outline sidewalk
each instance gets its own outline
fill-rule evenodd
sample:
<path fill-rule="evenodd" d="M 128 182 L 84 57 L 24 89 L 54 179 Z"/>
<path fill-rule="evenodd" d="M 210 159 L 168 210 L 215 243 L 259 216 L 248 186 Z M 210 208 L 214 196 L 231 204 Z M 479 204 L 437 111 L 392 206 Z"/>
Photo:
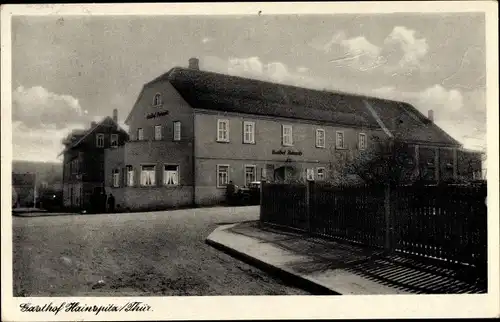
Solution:
<path fill-rule="evenodd" d="M 381 251 L 323 239 L 310 237 L 295 233 L 286 232 L 272 228 L 260 226 L 258 222 L 243 223 L 220 226 L 210 234 L 206 240 L 208 244 L 221 250 L 290 281 L 317 294 L 362 295 L 389 294 L 438 294 L 485 293 L 484 289 L 457 279 L 453 271 L 397 255 L 385 256 Z"/>

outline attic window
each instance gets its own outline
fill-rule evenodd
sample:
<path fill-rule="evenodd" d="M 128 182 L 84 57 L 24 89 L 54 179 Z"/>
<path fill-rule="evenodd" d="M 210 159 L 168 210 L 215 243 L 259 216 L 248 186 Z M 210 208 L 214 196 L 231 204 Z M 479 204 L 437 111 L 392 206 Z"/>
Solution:
<path fill-rule="evenodd" d="M 162 97 L 160 93 L 156 93 L 158 94 L 155 94 L 153 101 L 153 106 L 156 107 L 160 106 L 164 103 L 162 101 Z"/>

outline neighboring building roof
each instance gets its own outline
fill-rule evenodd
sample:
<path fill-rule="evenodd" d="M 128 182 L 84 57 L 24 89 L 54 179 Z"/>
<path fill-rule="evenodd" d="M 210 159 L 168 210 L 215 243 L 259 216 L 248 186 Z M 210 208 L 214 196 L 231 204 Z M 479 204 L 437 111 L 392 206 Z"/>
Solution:
<path fill-rule="evenodd" d="M 128 133 L 124 130 L 114 121 L 112 117 L 107 116 L 101 121 L 97 123 L 93 126 L 86 130 L 76 130 L 69 135 L 73 135 L 74 138 L 73 143 L 68 144 L 64 150 L 58 155 L 60 155 L 64 154 L 67 151 L 78 146 L 81 142 L 83 142 L 86 137 L 94 132 L 95 130 L 103 125 L 108 124 L 116 125 L 117 129 L 122 132 L 128 135 Z"/>
<path fill-rule="evenodd" d="M 268 82 L 188 68 L 175 67 L 166 73 L 158 77 L 144 86 L 161 81 L 169 81 L 191 107 L 202 109 L 309 120 L 349 126 L 376 128 L 385 127 L 397 138 L 408 141 L 434 143 L 446 145 L 460 146 L 460 143 L 452 138 L 411 105 L 407 103 L 339 92 L 315 90 Z"/>
<path fill-rule="evenodd" d="M 25 186 L 34 186 L 36 179 L 36 174 L 32 173 L 12 173 L 12 186 L 16 186 L 20 187 Z"/>

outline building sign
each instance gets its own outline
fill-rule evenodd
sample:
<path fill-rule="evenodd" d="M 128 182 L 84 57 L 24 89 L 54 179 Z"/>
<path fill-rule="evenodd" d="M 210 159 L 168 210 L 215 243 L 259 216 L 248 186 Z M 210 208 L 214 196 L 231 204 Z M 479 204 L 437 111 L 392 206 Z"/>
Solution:
<path fill-rule="evenodd" d="M 146 119 L 151 119 L 167 115 L 169 114 L 169 111 L 160 111 L 158 112 L 150 113 L 146 115 Z"/>
<path fill-rule="evenodd" d="M 301 151 L 297 151 L 287 150 L 279 149 L 281 150 L 272 150 L 272 154 L 275 155 L 292 155 L 301 156 L 302 154 L 302 152 Z"/>

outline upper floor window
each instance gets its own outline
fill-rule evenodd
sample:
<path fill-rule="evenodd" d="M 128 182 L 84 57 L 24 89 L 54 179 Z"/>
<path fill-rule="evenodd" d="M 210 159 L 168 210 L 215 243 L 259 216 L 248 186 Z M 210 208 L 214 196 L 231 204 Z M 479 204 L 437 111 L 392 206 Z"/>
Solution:
<path fill-rule="evenodd" d="M 154 128 L 154 139 L 157 140 L 161 140 L 162 138 L 162 129 L 161 125 L 156 125 Z"/>
<path fill-rule="evenodd" d="M 316 132 L 316 147 L 321 148 L 325 148 L 325 130 L 323 129 L 317 129 Z"/>
<path fill-rule="evenodd" d="M 293 139 L 292 126 L 290 125 L 282 125 L 282 145 L 285 146 L 292 146 L 293 144 Z"/>
<path fill-rule="evenodd" d="M 358 142 L 358 146 L 360 150 L 365 150 L 367 145 L 367 138 L 365 133 L 360 133 L 359 135 Z"/>
<path fill-rule="evenodd" d="M 104 147 L 104 134 L 100 133 L 96 135 L 96 147 L 100 148 L 103 147 Z"/>
<path fill-rule="evenodd" d="M 111 134 L 111 141 L 110 143 L 111 147 L 115 147 L 118 146 L 118 135 L 116 134 Z"/>
<path fill-rule="evenodd" d="M 179 183 L 179 166 L 177 165 L 165 165 L 164 168 L 163 183 L 168 186 L 171 185 L 178 185 Z"/>
<path fill-rule="evenodd" d="M 138 128 L 137 131 L 137 140 L 141 141 L 144 140 L 144 133 L 142 128 Z"/>
<path fill-rule="evenodd" d="M 181 139 L 181 122 L 179 121 L 174 121 L 173 124 L 173 140 L 176 141 L 180 141 Z"/>
<path fill-rule="evenodd" d="M 141 166 L 141 179 L 140 177 L 141 186 L 153 186 L 155 185 L 155 181 L 156 167 L 153 165 L 145 165 Z"/>
<path fill-rule="evenodd" d="M 345 143 L 344 132 L 342 131 L 337 131 L 336 134 L 336 148 L 340 148 L 339 149 L 345 148 Z"/>
<path fill-rule="evenodd" d="M 119 187 L 120 179 L 120 171 L 118 169 L 114 169 L 116 170 L 113 170 L 113 187 Z"/>
<path fill-rule="evenodd" d="M 253 122 L 252 122 L 247 121 L 243 122 L 243 143 L 247 143 L 251 144 L 255 143 L 255 123 Z"/>
<path fill-rule="evenodd" d="M 155 94 L 153 101 L 153 106 L 156 107 L 160 106 L 164 103 L 162 101 L 162 97 L 160 93 L 156 93 L 158 94 Z"/>
<path fill-rule="evenodd" d="M 229 142 L 229 120 L 223 119 L 218 119 L 217 124 L 217 141 L 220 142 Z"/>

